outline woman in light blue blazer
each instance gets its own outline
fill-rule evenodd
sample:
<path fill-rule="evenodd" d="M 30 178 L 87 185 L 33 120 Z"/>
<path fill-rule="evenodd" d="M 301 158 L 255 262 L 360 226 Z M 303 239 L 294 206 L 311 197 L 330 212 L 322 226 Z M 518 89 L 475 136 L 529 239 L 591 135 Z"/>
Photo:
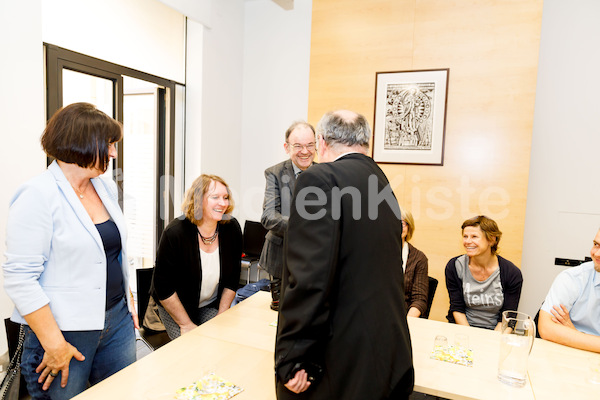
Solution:
<path fill-rule="evenodd" d="M 123 137 L 121 124 L 87 103 L 75 103 L 60 109 L 50 120 L 40 141 L 47 155 L 56 159 L 45 172 L 21 186 L 11 200 L 7 228 L 7 260 L 3 266 L 5 290 L 15 304 L 12 320 L 25 325 L 25 339 L 21 367 L 32 399 L 68 399 L 135 361 L 135 330 L 137 319 L 129 294 L 125 223 L 118 201 L 117 184 L 99 177 L 107 170 L 109 160 L 116 157 L 115 143 Z"/>

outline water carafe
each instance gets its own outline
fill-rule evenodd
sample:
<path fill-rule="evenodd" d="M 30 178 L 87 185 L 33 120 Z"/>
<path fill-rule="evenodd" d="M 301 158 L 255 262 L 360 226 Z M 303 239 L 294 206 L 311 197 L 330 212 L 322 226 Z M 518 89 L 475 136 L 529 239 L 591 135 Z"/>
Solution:
<path fill-rule="evenodd" d="M 529 315 L 515 311 L 504 311 L 502 314 L 502 321 L 500 347 L 500 353 L 498 371 L 498 379 L 502 382 L 517 387 L 524 387 L 527 377 L 527 364 L 529 355 L 531 351 L 536 334 L 535 332 L 536 328 L 533 320 Z"/>

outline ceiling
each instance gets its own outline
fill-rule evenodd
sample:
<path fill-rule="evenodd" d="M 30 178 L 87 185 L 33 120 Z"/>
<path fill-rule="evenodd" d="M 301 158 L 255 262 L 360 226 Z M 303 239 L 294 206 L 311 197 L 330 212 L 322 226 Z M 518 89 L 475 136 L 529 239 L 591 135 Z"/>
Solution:
<path fill-rule="evenodd" d="M 294 7 L 294 0 L 272 0 L 273 2 L 277 4 L 285 10 L 292 10 Z M 253 0 L 244 0 L 247 1 L 255 1 Z"/>

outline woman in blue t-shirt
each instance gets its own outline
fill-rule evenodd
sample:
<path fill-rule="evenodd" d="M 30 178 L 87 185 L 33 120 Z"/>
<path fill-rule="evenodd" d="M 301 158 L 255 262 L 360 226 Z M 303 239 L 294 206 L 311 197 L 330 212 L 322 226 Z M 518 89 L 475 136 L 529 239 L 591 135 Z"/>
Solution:
<path fill-rule="evenodd" d="M 498 255 L 498 244 L 502 234 L 495 221 L 485 216 L 478 216 L 467 220 L 462 224 L 463 242 L 466 254 L 452 258 L 448 263 L 445 270 L 446 282 L 450 300 L 450 306 L 447 319 L 452 322 L 463 325 L 492 329 L 497 328 L 501 323 L 503 310 L 517 310 L 523 281 L 521 271 L 511 262 Z"/>

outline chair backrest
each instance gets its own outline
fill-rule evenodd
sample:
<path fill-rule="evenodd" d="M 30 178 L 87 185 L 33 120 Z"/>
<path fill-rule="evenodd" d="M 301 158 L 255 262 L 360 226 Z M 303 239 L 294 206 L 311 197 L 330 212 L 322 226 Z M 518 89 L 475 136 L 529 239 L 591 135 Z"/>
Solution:
<path fill-rule="evenodd" d="M 421 318 L 428 318 L 429 316 L 433 301 L 434 297 L 438 284 L 438 280 L 432 277 L 428 277 L 429 281 L 428 298 L 426 311 L 421 316 Z"/>
<path fill-rule="evenodd" d="M 153 268 L 143 268 L 139 269 L 136 269 L 137 289 L 138 315 L 140 326 L 143 322 L 148 305 L 150 297 L 150 291 L 153 273 Z"/>
<path fill-rule="evenodd" d="M 244 225 L 243 238 L 243 246 L 242 250 L 246 257 L 255 258 L 259 258 L 262 250 L 266 235 L 268 231 L 264 228 L 260 222 L 246 220 Z"/>
<path fill-rule="evenodd" d="M 539 333 L 539 319 L 541 308 L 541 307 L 539 308 L 534 318 L 536 337 L 537 338 L 541 338 L 540 334 Z M 543 303 L 542 304 L 543 306 Z"/>
<path fill-rule="evenodd" d="M 5 330 L 7 339 L 7 343 L 9 352 L 9 360 L 11 359 L 16 351 L 18 345 L 19 337 L 20 324 L 14 322 L 9 319 L 11 318 L 7 318 L 4 320 L 5 326 Z"/>

